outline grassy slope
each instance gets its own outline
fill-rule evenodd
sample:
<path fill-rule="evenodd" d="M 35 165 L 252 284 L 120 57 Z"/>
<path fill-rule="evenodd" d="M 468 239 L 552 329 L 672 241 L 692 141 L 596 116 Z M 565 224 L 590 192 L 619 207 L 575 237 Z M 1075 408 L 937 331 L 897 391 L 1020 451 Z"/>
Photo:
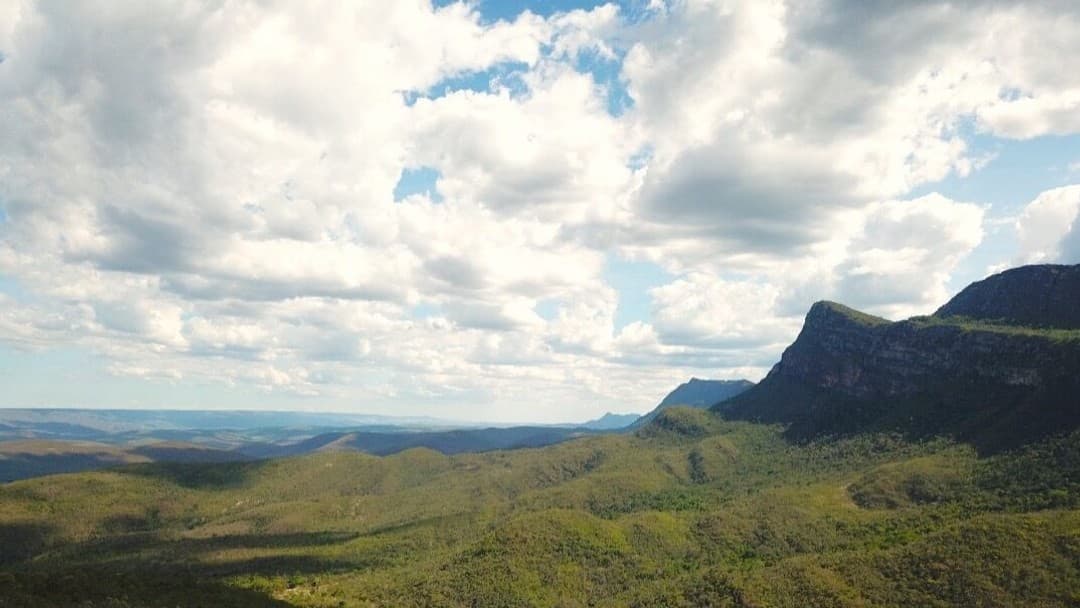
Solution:
<path fill-rule="evenodd" d="M 854 309 L 840 303 L 831 301 L 823 301 L 819 303 L 835 312 L 842 314 L 850 319 L 863 326 L 872 327 L 891 324 L 892 321 Z"/>
<path fill-rule="evenodd" d="M 931 316 L 917 316 L 908 320 L 919 328 L 943 326 L 951 326 L 960 328 L 966 331 L 979 331 L 1024 336 L 1042 337 L 1053 341 L 1064 342 L 1075 342 L 1080 341 L 1080 330 L 1074 329 L 1046 328 L 1011 324 L 1001 321 L 991 321 L 960 316 L 941 317 Z"/>
<path fill-rule="evenodd" d="M 421 448 L 382 458 L 338 451 L 269 462 L 191 465 L 142 464 L 115 470 L 36 479 L 0 486 L 0 606 L 286 606 L 827 606 L 1076 605 L 1080 591 L 1080 436 L 1060 437 L 1013 452 L 980 459 L 972 448 L 939 440 L 910 443 L 887 433 L 794 445 L 783 440 L 781 427 L 722 420 L 704 411 L 676 408 L 637 435 L 591 437 L 541 449 L 447 456 Z"/>
<path fill-rule="evenodd" d="M 919 328 L 946 326 L 958 327 L 967 331 L 979 331 L 1017 335 L 1042 337 L 1057 341 L 1080 341 L 1080 329 L 1071 329 L 1028 326 L 1003 320 L 993 320 L 979 319 L 962 316 L 951 316 L 945 317 L 933 315 L 913 317 L 907 321 Z M 892 321 L 863 312 L 835 302 L 823 301 L 821 304 L 866 327 L 875 327 L 892 324 Z"/>

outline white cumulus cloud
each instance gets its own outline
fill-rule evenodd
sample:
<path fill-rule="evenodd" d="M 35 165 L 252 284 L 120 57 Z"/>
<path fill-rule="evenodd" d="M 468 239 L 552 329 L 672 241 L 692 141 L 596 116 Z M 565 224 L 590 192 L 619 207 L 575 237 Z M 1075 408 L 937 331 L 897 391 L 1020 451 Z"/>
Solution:
<path fill-rule="evenodd" d="M 1002 141 L 1080 134 L 1080 73 L 1071 64 L 1080 51 L 1080 12 L 1074 2 L 875 3 L 844 1 L 649 2 L 627 15 L 616 5 L 491 21 L 476 3 L 321 1 L 301 4 L 243 1 L 224 3 L 2 3 L 0 21 L 0 342 L 22 351 L 79 348 L 105 360 L 105 372 L 148 382 L 209 383 L 285 395 L 311 406 L 510 420 L 586 419 L 608 410 L 646 410 L 670 387 L 688 376 L 759 377 L 793 336 L 809 303 L 829 297 L 891 317 L 926 312 L 947 297 L 953 271 L 984 241 L 985 204 L 925 194 L 944 178 L 975 179 L 993 155 L 975 145 L 976 136 Z M 1021 261 L 1080 261 L 1077 187 L 1047 188 L 1015 220 Z M 642 294 L 649 317 L 619 322 L 623 294 L 605 280 L 605 268 L 619 258 L 658 265 L 672 277 Z M 422 168 L 433 171 L 435 193 L 393 196 L 400 178 Z"/>

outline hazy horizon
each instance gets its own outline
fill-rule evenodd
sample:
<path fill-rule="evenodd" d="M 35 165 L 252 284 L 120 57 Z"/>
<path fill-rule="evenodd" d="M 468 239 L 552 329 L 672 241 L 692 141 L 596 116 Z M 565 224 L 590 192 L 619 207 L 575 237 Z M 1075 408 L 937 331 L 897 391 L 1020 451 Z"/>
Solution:
<path fill-rule="evenodd" d="M 418 415 L 372 414 L 356 408 L 346 410 L 264 409 L 256 406 L 245 408 L 209 408 L 201 407 L 153 408 L 147 407 L 135 408 L 55 406 L 21 407 L 3 404 L 0 408 L 0 422 L 5 418 L 4 413 L 16 411 L 39 412 L 150 412 L 167 413 L 174 412 L 224 414 L 230 413 L 293 414 L 324 416 L 346 416 L 391 422 L 400 421 L 424 421 L 459 426 L 493 425 L 497 426 L 516 425 L 564 425 L 587 422 L 608 414 L 623 416 L 639 416 L 648 412 L 609 412 L 587 419 L 555 421 L 539 421 L 524 419 L 520 420 L 500 421 L 460 419 Z"/>

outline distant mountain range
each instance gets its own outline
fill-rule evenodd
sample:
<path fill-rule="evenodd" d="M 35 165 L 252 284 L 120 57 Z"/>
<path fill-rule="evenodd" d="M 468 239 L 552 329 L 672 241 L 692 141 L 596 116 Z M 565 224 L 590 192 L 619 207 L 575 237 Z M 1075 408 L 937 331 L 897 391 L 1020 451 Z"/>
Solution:
<path fill-rule="evenodd" d="M 598 419 L 576 424 L 502 426 L 457 423 L 433 418 L 327 413 L 252 411 L 21 409 L 0 409 L 0 482 L 52 474 L 98 469 L 125 464 L 152 462 L 214 462 L 255 460 L 338 450 L 349 450 L 384 456 L 420 446 L 448 454 L 546 446 L 586 435 L 637 428 L 651 420 L 659 410 L 678 404 L 704 408 L 753 385 L 746 381 L 712 381 L 693 378 L 666 396 L 656 410 L 646 415 L 608 413 Z"/>
<path fill-rule="evenodd" d="M 373 430 L 390 430 L 477 427 L 483 425 L 451 421 L 428 417 L 389 416 L 381 415 L 313 412 L 218 410 L 143 410 L 56 408 L 10 409 L 0 409 L 0 438 L 21 431 L 40 434 L 53 433 L 59 438 L 74 439 L 100 439 L 111 435 L 132 434 L 167 431 L 245 431 L 255 429 L 309 429 L 345 427 Z"/>
<path fill-rule="evenodd" d="M 616 430 L 628 427 L 641 417 L 637 414 L 616 414 L 608 412 L 599 418 L 585 422 L 577 426 L 584 428 L 596 430 Z"/>
<path fill-rule="evenodd" d="M 753 385 L 746 381 L 715 381 L 693 378 L 668 394 L 654 411 L 646 415 L 608 413 L 597 419 L 578 424 L 495 427 L 453 427 L 451 422 L 436 419 L 321 413 L 210 411 L 77 410 L 73 409 L 0 410 L 0 474 L 0 482 L 52 474 L 93 470 L 125 464 L 152 462 L 213 462 L 259 460 L 327 451 L 350 450 L 383 456 L 422 446 L 447 454 L 545 446 L 592 434 L 639 428 L 663 409 L 676 405 L 705 408 Z"/>

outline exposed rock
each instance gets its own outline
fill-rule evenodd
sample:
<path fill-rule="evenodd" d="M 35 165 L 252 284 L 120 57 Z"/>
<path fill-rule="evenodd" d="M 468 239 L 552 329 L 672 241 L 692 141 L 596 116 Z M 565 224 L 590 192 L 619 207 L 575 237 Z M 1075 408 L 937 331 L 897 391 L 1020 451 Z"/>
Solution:
<path fill-rule="evenodd" d="M 1048 267 L 1020 268 L 1010 274 L 1008 283 L 1023 293 L 993 289 L 965 289 L 968 294 L 953 309 L 964 311 L 963 319 L 948 315 L 918 318 L 894 323 L 829 302 L 820 302 L 811 307 L 800 335 L 760 384 L 718 408 L 728 417 L 791 423 L 790 433 L 804 437 L 886 427 L 921 433 L 947 433 L 1000 445 L 1035 434 L 1075 427 L 1080 420 L 1080 332 L 970 322 L 973 311 L 1009 310 L 1018 315 L 1046 309 L 1057 324 L 1066 317 L 1065 307 L 1059 302 L 1062 280 L 1046 281 Z M 1010 305 L 996 308 L 979 306 L 975 299 L 992 295 Z M 1079 267 L 1052 267 L 1059 280 Z"/>
<path fill-rule="evenodd" d="M 996 328 L 930 323 L 913 320 L 894 323 L 884 322 L 868 324 L 851 316 L 832 303 L 819 302 L 811 308 L 799 337 L 784 353 L 770 375 L 786 375 L 820 388 L 832 389 L 855 398 L 881 398 L 916 394 L 937 383 L 962 379 L 982 383 L 988 388 L 998 385 L 1040 387 L 1070 379 L 1078 373 L 1077 344 L 1073 341 L 1056 339 L 1037 333 L 1014 333 Z"/>

